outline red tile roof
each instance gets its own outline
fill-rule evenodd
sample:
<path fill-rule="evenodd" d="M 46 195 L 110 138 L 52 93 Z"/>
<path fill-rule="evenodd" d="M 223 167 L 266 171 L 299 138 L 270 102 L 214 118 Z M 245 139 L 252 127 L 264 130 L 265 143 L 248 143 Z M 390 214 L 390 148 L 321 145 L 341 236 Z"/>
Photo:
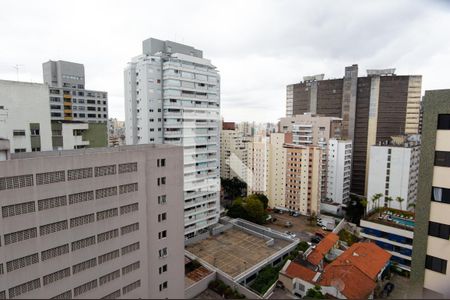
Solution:
<path fill-rule="evenodd" d="M 290 263 L 286 270 L 285 271 L 285 275 L 286 275 L 291 278 L 297 278 L 310 282 L 312 282 L 312 280 L 316 274 L 316 272 L 312 270 L 294 262 L 290 262 Z"/>
<path fill-rule="evenodd" d="M 325 237 L 308 256 L 307 260 L 314 265 L 318 265 L 325 255 L 332 249 L 339 239 L 339 236 L 333 233 L 328 233 Z"/>
<path fill-rule="evenodd" d="M 370 278 L 375 280 L 378 274 L 391 258 L 391 254 L 381 248 L 374 243 L 366 242 L 361 242 L 354 244 L 342 254 L 334 261 L 329 265 L 352 265 L 356 267 L 360 270 Z"/>
<path fill-rule="evenodd" d="M 323 274 L 320 281 L 317 283 L 323 286 L 334 286 L 348 299 L 367 299 L 370 295 L 376 286 L 375 282 L 356 267 L 351 265 L 336 265 L 330 264 L 326 269 Z"/>

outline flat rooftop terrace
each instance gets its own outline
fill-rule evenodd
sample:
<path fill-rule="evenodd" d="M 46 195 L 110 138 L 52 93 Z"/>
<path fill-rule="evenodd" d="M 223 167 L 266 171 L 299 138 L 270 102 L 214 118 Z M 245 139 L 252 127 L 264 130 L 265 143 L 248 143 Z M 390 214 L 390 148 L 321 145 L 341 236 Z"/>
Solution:
<path fill-rule="evenodd" d="M 215 267 L 234 278 L 277 252 L 290 244 L 287 240 L 275 239 L 273 246 L 268 246 L 265 239 L 235 228 L 231 228 L 216 236 L 211 236 L 206 239 L 186 247 L 186 250 Z"/>
<path fill-rule="evenodd" d="M 362 220 L 364 220 L 383 225 L 390 226 L 395 228 L 402 229 L 410 231 L 414 231 L 415 221 L 414 214 L 408 211 L 404 211 L 391 209 L 384 209 L 379 212 L 375 211 L 368 215 Z"/>

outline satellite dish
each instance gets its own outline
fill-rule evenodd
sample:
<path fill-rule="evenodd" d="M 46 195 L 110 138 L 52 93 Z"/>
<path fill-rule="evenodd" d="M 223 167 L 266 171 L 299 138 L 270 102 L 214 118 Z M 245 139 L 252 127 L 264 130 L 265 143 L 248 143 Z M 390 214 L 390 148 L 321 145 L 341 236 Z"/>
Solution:
<path fill-rule="evenodd" d="M 337 291 L 341 293 L 344 289 L 345 288 L 345 284 L 342 279 L 338 278 L 333 278 L 331 281 L 331 286 L 335 287 Z"/>

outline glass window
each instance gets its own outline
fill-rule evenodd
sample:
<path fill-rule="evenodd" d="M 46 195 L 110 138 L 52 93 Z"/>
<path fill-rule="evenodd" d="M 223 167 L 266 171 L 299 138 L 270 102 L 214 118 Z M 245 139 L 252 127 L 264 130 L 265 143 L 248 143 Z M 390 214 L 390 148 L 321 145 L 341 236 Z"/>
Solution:
<path fill-rule="evenodd" d="M 438 117 L 438 130 L 450 130 L 450 114 L 439 114 Z"/>

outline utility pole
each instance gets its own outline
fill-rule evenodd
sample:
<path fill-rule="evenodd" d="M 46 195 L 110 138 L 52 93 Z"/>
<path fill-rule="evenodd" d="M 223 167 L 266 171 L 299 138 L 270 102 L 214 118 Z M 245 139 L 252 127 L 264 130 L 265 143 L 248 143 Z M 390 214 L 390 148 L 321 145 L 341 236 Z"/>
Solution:
<path fill-rule="evenodd" d="M 24 65 L 17 64 L 12 67 L 15 68 L 16 70 L 17 81 L 19 81 L 19 68 Z"/>

